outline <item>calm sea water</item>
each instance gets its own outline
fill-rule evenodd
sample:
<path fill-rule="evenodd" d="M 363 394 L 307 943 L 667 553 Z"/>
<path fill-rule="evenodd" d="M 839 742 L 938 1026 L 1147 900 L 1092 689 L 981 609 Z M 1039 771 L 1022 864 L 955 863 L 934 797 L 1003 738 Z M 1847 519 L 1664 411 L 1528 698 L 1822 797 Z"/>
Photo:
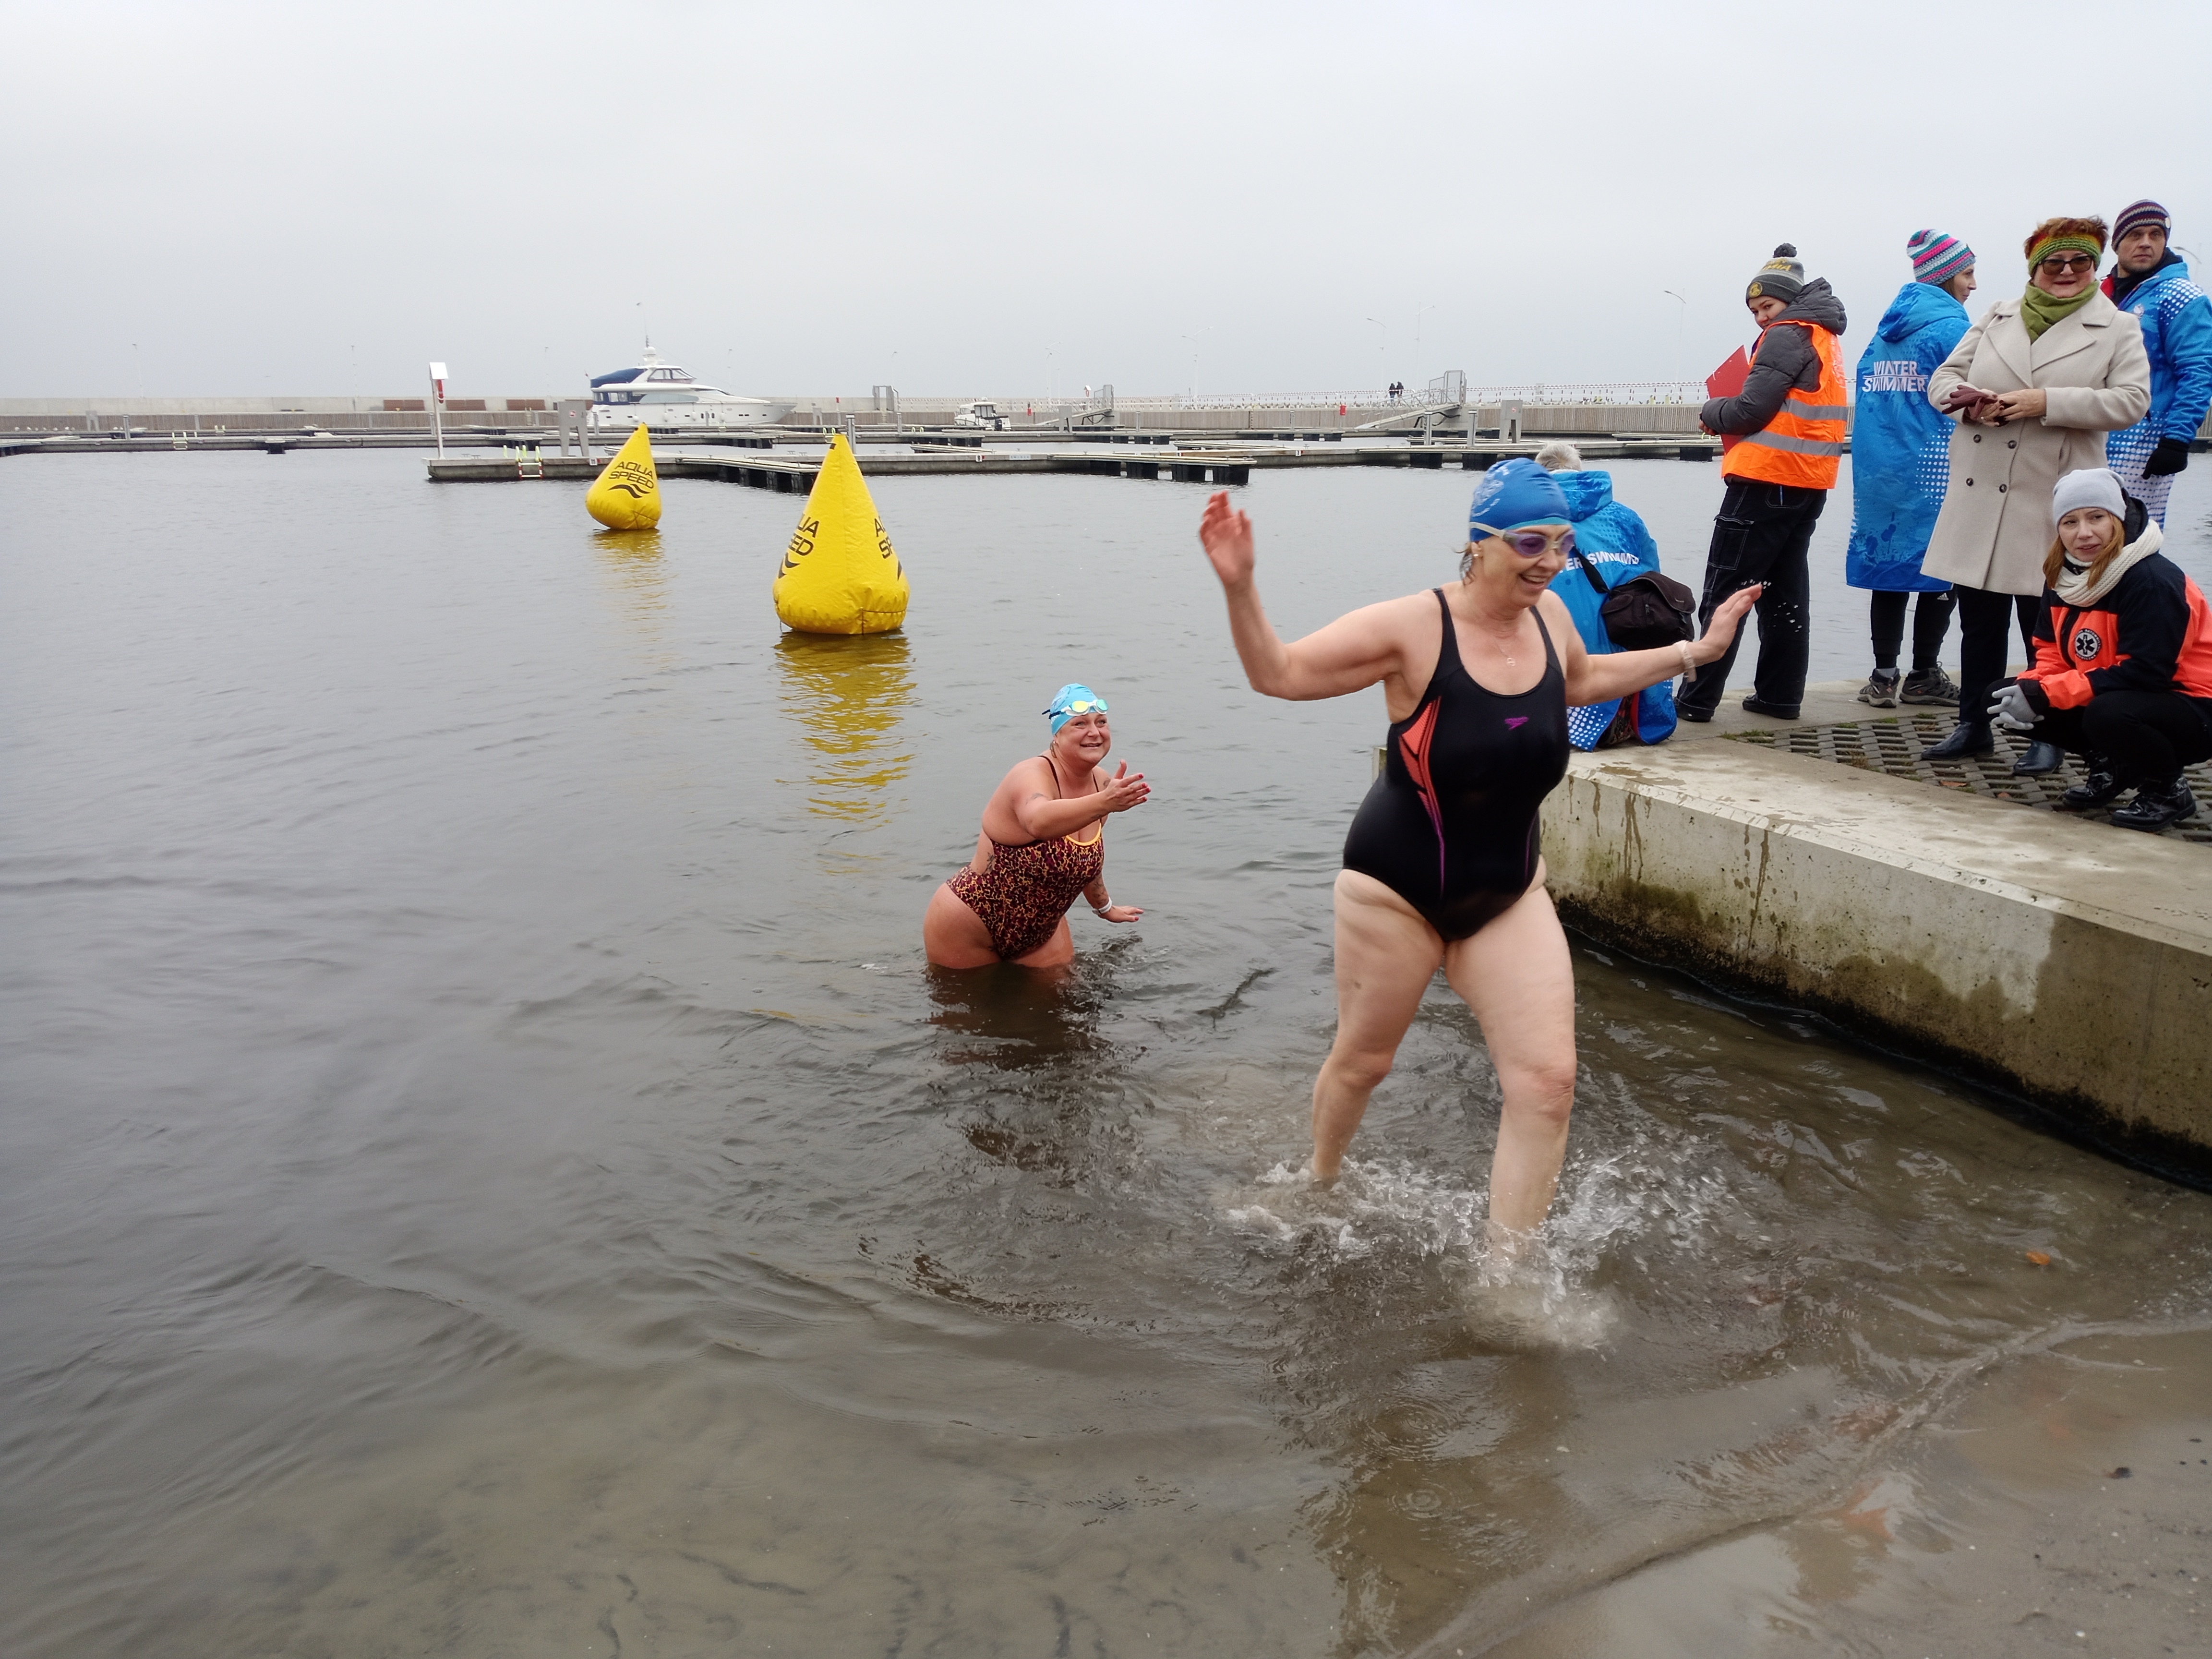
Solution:
<path fill-rule="evenodd" d="M 1384 719 L 1378 695 L 1293 708 L 1243 689 L 1193 532 L 1202 490 L 1103 479 L 883 480 L 875 494 L 916 585 L 906 632 L 871 641 L 779 639 L 766 586 L 799 503 L 732 486 L 672 482 L 659 533 L 598 534 L 574 486 L 429 487 L 418 455 L 35 457 L 0 465 L 0 1649 L 11 1654 L 1382 1653 L 1463 1650 L 1646 1562 L 1818 1513 L 1896 1468 L 1974 1379 L 2071 1341 L 2180 1341 L 2212 1327 L 2212 1203 L 2014 1127 L 1966 1089 L 1630 962 L 1577 948 L 1583 1083 L 1548 1277 L 1498 1290 L 1474 1271 L 1497 1085 L 1462 1009 L 1432 995 L 1334 1194 L 1297 1186 L 1308 1088 L 1332 1032 L 1328 887 Z M 917 923 L 1005 767 L 1040 747 L 1043 702 L 1067 678 L 1098 686 L 1154 802 L 1111 826 L 1109 881 L 1146 921 L 1114 931 L 1079 914 L 1073 978 L 929 971 Z M 1264 594 L 1285 632 L 1447 576 L 1469 484 L 1459 474 L 1316 472 L 1256 481 Z M 1638 462 L 1615 473 L 1692 582 L 1719 482 L 1712 467 Z M 1862 605 L 1829 574 L 1815 677 L 1863 672 Z M 1850 1634 L 1850 1598 L 1779 1589 L 1815 1644 Z M 2197 560 L 2212 495 L 2189 473 L 2173 516 Z"/>

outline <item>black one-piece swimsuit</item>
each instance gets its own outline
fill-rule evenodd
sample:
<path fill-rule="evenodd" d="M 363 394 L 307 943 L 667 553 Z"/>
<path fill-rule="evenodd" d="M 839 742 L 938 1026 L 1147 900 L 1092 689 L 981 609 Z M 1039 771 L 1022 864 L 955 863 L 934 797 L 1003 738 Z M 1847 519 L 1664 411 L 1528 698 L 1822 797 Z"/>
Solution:
<path fill-rule="evenodd" d="M 1515 696 L 1495 693 L 1475 683 L 1462 664 L 1445 594 L 1437 590 L 1443 630 L 1435 672 L 1416 710 L 1389 729 L 1387 766 L 1371 787 L 1348 832 L 1343 864 L 1382 882 L 1413 907 L 1446 941 L 1468 938 L 1522 896 L 1534 879 L 1538 860 L 1540 804 L 1565 775 L 1569 752 L 1564 673 L 1540 614 L 1536 618 L 1546 651 L 1547 671 L 1534 689 Z"/>

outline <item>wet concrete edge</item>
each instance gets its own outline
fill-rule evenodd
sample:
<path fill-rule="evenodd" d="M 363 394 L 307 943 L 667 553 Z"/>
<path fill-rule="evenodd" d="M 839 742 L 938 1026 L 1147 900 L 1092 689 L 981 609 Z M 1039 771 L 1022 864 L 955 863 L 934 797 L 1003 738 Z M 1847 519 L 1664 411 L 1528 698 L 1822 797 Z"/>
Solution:
<path fill-rule="evenodd" d="M 2103 869 L 2104 860 L 2152 859 L 2156 879 L 2185 882 L 2199 907 L 2212 905 L 2212 855 L 1996 802 L 1963 799 L 1857 772 L 1839 780 L 1816 763 L 1727 744 L 1678 754 L 1583 756 L 1546 811 L 1545 845 L 1554 897 L 1567 924 L 1612 951 L 1676 972 L 1741 1001 L 1816 1016 L 1847 1039 L 1971 1085 L 1990 1106 L 2029 1126 L 2170 1181 L 2212 1190 L 2212 934 L 2165 904 L 2156 920 L 2100 908 L 2099 884 L 2137 878 Z M 1869 825 L 1894 816 L 1904 826 L 1901 849 L 1859 850 Z M 1975 842 L 2004 854 L 2027 847 L 2019 872 L 1973 867 Z M 1901 913 L 1894 900 L 1917 893 L 1931 914 Z M 1966 867 L 1946 861 L 1965 847 Z M 1866 938 L 1849 937 L 1854 915 Z"/>

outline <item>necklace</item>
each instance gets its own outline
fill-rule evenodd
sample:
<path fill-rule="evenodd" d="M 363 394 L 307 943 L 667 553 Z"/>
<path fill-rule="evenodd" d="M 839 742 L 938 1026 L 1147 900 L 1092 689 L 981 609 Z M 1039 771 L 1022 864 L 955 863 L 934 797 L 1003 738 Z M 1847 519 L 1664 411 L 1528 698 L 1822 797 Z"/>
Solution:
<path fill-rule="evenodd" d="M 1492 644 L 1493 648 L 1504 659 L 1508 665 L 1517 665 L 1517 659 L 1507 647 L 1509 640 L 1518 638 L 1519 631 L 1517 621 L 1512 627 L 1508 635 L 1501 637 L 1485 626 L 1479 629 L 1483 638 Z"/>

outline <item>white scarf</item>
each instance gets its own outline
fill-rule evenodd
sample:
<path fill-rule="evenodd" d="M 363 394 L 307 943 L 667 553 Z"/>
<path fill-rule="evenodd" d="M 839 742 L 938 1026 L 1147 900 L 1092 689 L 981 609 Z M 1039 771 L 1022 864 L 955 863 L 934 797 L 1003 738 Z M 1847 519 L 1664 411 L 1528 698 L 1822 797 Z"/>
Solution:
<path fill-rule="evenodd" d="M 2094 586 L 2088 581 L 2090 566 L 2076 564 L 2070 557 L 2064 558 L 2053 589 L 2062 602 L 2071 607 L 2088 609 L 2106 596 L 2130 568 L 2160 550 L 2163 540 L 2160 527 L 2154 520 L 2148 521 L 2142 536 L 2114 557 Z"/>

